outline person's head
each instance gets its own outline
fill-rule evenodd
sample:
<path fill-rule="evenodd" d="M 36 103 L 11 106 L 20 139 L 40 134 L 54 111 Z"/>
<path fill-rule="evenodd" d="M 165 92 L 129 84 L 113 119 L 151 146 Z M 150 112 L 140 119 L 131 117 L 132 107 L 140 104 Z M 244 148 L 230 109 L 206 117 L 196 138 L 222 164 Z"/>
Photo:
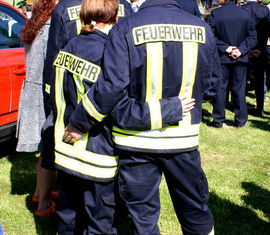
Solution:
<path fill-rule="evenodd" d="M 21 32 L 21 39 L 24 43 L 29 44 L 33 42 L 37 35 L 39 30 L 44 26 L 47 21 L 51 16 L 53 9 L 56 4 L 56 0 L 38 0 L 33 7 L 32 13 L 30 19 L 26 21 Z"/>
<path fill-rule="evenodd" d="M 95 24 L 102 23 L 106 25 L 112 25 L 116 23 L 117 22 L 117 18 L 119 1 L 117 0 L 82 0 L 80 18 L 82 23 L 84 27 L 83 27 L 81 32 L 84 34 L 88 33 L 94 29 Z"/>

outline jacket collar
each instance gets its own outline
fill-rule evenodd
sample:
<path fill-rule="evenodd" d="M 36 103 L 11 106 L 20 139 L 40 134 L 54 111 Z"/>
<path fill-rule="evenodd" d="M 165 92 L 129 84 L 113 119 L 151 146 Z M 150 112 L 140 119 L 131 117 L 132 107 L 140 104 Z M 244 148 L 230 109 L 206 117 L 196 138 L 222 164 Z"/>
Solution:
<path fill-rule="evenodd" d="M 139 9 L 139 11 L 145 8 L 151 7 L 154 6 L 171 5 L 175 5 L 177 7 L 181 9 L 181 8 L 178 3 L 174 0 L 146 0 L 141 6 Z"/>

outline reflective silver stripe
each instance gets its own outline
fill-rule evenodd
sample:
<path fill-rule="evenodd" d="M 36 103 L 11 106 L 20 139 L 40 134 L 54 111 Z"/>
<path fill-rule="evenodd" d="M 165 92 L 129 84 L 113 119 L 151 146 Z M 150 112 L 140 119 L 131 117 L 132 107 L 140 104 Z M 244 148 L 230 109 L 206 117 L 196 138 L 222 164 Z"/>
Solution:
<path fill-rule="evenodd" d="M 91 116 L 96 119 L 96 120 L 100 122 L 101 121 L 108 115 L 104 115 L 98 112 L 90 100 L 88 98 L 86 93 L 82 100 L 82 103 L 85 109 L 86 109 L 90 116 Z"/>
<path fill-rule="evenodd" d="M 56 66 L 56 70 L 55 89 L 55 99 L 57 111 L 57 115 L 55 129 L 55 142 L 60 139 L 62 140 L 64 134 L 65 126 L 63 121 L 65 108 L 66 108 L 66 105 L 62 89 L 63 79 L 65 69 L 57 67 Z"/>
<path fill-rule="evenodd" d="M 182 83 L 181 88 L 178 96 L 185 95 L 189 100 L 192 96 L 193 87 L 195 80 L 197 66 L 198 48 L 198 43 L 190 42 L 183 42 L 183 62 Z M 191 117 L 189 112 L 188 115 L 183 117 L 183 121 L 180 121 L 180 125 L 190 125 L 191 121 Z"/>
<path fill-rule="evenodd" d="M 77 88 L 77 102 L 78 104 L 81 100 L 81 99 L 84 95 L 85 88 L 83 84 L 82 79 L 80 78 L 81 77 L 75 74 L 73 74 L 73 78 Z"/>
<path fill-rule="evenodd" d="M 162 128 L 162 121 L 161 108 L 160 104 L 158 100 L 162 98 L 162 90 L 163 68 L 163 47 L 161 42 L 154 43 L 146 43 L 147 57 L 147 67 L 146 90 L 146 97 L 145 99 L 149 106 L 151 121 L 151 129 L 158 129 Z"/>
<path fill-rule="evenodd" d="M 146 44 L 147 54 L 147 79 L 146 83 L 147 87 L 146 94 L 146 102 L 151 101 L 149 100 L 155 99 L 157 100 L 162 98 L 162 87 L 163 67 L 163 50 L 161 41 L 156 43 L 148 43 Z"/>
<path fill-rule="evenodd" d="M 160 130 L 140 131 L 132 131 L 120 129 L 116 127 L 113 127 L 113 131 L 112 133 L 114 142 L 118 145 L 142 149 L 164 150 L 177 149 L 183 149 L 190 148 L 198 146 L 199 142 L 199 124 L 194 125 L 183 125 L 165 128 Z"/>
<path fill-rule="evenodd" d="M 152 101 L 148 102 L 150 112 L 151 122 L 151 129 L 153 130 L 157 129 L 161 129 L 162 127 L 162 119 L 161 108 L 159 100 L 150 100 Z"/>
<path fill-rule="evenodd" d="M 135 136 L 148 137 L 157 138 L 176 137 L 181 137 L 197 135 L 199 134 L 199 130 L 200 124 L 192 124 L 194 125 L 180 126 L 172 126 L 158 130 L 141 131 L 125 130 L 119 128 L 114 126 L 112 130 L 115 135 L 119 134 L 123 134 L 127 136 Z"/>
<path fill-rule="evenodd" d="M 91 163 L 97 165 L 102 166 L 106 166 L 110 167 L 117 166 L 118 162 L 118 157 L 114 156 L 110 156 L 94 153 L 83 149 L 77 148 L 69 144 L 67 144 L 63 142 L 57 142 L 55 146 L 55 150 L 59 152 L 68 156 L 71 156 L 77 159 L 83 160 L 83 161 Z"/>
<path fill-rule="evenodd" d="M 80 173 L 86 175 L 98 178 L 112 178 L 115 176 L 117 169 L 117 167 L 109 168 L 103 168 L 97 167 L 87 164 L 85 164 L 81 162 L 76 160 L 77 159 L 73 159 L 66 157 L 66 156 L 56 152 L 55 155 L 55 163 L 61 166 L 66 168 Z"/>
<path fill-rule="evenodd" d="M 193 136 L 181 138 L 147 138 L 138 136 L 134 136 L 116 135 L 113 132 L 113 138 L 114 142 L 118 145 L 135 148 L 141 149 L 162 150 L 168 150 L 183 149 L 192 148 L 198 146 L 199 142 L 199 137 L 197 136 Z"/>

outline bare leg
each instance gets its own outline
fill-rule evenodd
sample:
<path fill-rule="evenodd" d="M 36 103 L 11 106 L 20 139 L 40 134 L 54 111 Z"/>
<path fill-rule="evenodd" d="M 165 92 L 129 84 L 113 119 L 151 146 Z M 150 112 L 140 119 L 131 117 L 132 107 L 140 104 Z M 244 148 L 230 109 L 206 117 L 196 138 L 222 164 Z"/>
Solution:
<path fill-rule="evenodd" d="M 37 161 L 36 170 L 36 186 L 33 196 L 35 197 L 39 197 L 40 180 L 41 162 L 42 158 L 41 156 L 40 156 Z"/>
<path fill-rule="evenodd" d="M 50 170 L 40 167 L 40 172 L 39 177 L 40 181 L 39 190 L 39 198 L 38 211 L 43 211 L 47 210 L 50 206 L 50 197 L 55 181 L 56 175 L 56 171 L 52 170 Z"/>

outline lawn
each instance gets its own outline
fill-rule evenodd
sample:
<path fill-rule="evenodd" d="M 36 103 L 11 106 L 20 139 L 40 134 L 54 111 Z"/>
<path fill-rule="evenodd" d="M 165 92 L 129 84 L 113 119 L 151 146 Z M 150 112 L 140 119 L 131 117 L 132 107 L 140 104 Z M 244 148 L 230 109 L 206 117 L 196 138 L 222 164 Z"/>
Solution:
<path fill-rule="evenodd" d="M 215 235 L 264 235 L 270 234 L 270 113 L 270 93 L 268 93 L 264 117 L 260 118 L 249 115 L 249 120 L 246 126 L 242 128 L 235 128 L 217 129 L 207 126 L 206 122 L 212 118 L 208 115 L 212 112 L 212 105 L 207 102 L 203 104 L 204 115 L 200 133 L 200 148 L 202 164 L 208 179 L 210 194 L 209 206 L 213 213 L 215 221 Z M 36 205 L 30 200 L 35 184 L 35 156 L 31 154 L 19 154 L 8 151 L 2 145 L 0 163 L 0 219 L 5 235 L 14 234 L 55 234 L 55 217 L 37 218 L 33 215 Z M 165 181 L 163 180 L 160 187 L 161 209 L 159 224 L 162 235 L 175 235 L 182 234 L 171 203 Z M 125 218 L 123 213 L 118 216 L 119 235 L 130 235 L 129 218 Z M 255 102 L 254 93 L 248 92 L 247 100 L 250 107 L 254 106 Z M 233 113 L 227 109 L 226 114 L 228 120 L 233 120 Z"/>

